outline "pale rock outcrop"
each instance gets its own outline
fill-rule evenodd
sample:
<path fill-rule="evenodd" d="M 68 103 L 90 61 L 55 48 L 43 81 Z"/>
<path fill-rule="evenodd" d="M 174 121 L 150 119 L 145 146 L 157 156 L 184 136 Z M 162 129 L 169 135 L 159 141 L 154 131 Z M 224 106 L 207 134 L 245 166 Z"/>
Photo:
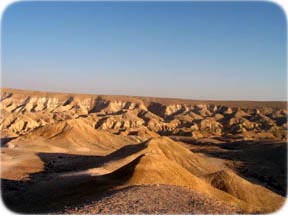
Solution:
<path fill-rule="evenodd" d="M 211 133 L 219 135 L 223 132 L 222 131 L 223 126 L 213 118 L 207 118 L 203 120 L 201 120 L 200 125 L 200 130 L 203 131 L 211 132 Z"/>
<path fill-rule="evenodd" d="M 114 133 L 123 133 L 126 131 L 128 135 L 131 128 L 132 133 L 136 133 L 144 127 L 152 133 L 157 133 L 161 135 L 174 135 L 199 137 L 220 136 L 224 134 L 229 135 L 243 135 L 249 132 L 250 137 L 256 137 L 260 133 L 265 134 L 269 133 L 277 139 L 286 137 L 287 129 L 287 110 L 283 107 L 280 108 L 260 106 L 255 107 L 243 106 L 245 107 L 208 102 L 190 103 L 186 101 L 182 103 L 173 99 L 173 102 L 166 101 L 160 102 L 164 99 L 144 99 L 140 97 L 77 95 L 67 94 L 30 92 L 9 90 L 4 90 L 1 94 L 0 111 L 1 109 L 0 128 L 3 134 L 16 134 L 21 135 L 40 127 L 62 121 L 81 118 L 85 119 L 86 123 L 96 130 L 107 130 Z"/>

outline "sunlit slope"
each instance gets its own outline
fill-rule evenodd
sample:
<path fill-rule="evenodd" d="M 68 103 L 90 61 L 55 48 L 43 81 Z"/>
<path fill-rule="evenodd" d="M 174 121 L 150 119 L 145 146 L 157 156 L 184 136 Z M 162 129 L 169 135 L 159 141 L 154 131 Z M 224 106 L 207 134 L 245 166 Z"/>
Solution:
<path fill-rule="evenodd" d="M 116 135 L 103 131 L 98 131 L 93 128 L 82 119 L 73 119 L 71 120 L 61 121 L 56 123 L 47 125 L 43 127 L 37 129 L 25 135 L 19 137 L 9 142 L 7 145 L 10 148 L 20 148 L 33 151 L 31 150 L 42 152 L 61 152 L 80 153 L 104 155 L 109 153 L 116 149 L 128 144 L 138 143 L 140 140 L 133 137 L 125 137 L 120 135 Z"/>
<path fill-rule="evenodd" d="M 81 118 L 85 119 L 89 125 L 95 129 L 107 131 L 116 134 L 122 134 L 126 136 L 135 135 L 144 138 L 155 137 L 158 135 L 173 136 L 188 136 L 196 139 L 214 136 L 220 137 L 225 136 L 239 137 L 243 139 L 261 139 L 266 138 L 280 140 L 286 140 L 287 135 L 286 131 L 287 123 L 287 108 L 285 102 L 264 102 L 242 101 L 204 101 L 190 100 L 124 96 L 112 96 L 41 92 L 9 89 L 2 89 L 0 106 L 1 116 L 0 120 L 1 138 L 16 137 L 30 132 L 37 128 L 63 121 Z"/>

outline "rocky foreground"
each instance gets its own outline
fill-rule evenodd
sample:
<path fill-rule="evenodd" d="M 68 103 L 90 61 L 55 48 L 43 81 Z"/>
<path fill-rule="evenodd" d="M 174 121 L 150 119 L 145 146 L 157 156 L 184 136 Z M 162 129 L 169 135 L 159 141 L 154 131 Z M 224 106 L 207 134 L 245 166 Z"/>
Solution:
<path fill-rule="evenodd" d="M 285 102 L 205 101 L 118 96 L 106 96 L 40 92 L 6 89 L 1 90 L 1 114 L 0 124 L 1 134 L 1 190 L 4 203 L 10 209 L 18 213 L 33 214 L 39 213 L 120 214 L 201 214 L 270 213 L 280 209 L 285 201 L 287 186 L 287 144 L 287 108 Z"/>
<path fill-rule="evenodd" d="M 68 208 L 61 212 L 56 212 L 59 214 L 133 214 L 206 214 L 241 214 L 242 212 L 234 207 L 201 194 L 186 188 L 168 185 L 153 185 L 149 186 L 133 186 L 105 194 L 97 200 L 72 208 Z"/>

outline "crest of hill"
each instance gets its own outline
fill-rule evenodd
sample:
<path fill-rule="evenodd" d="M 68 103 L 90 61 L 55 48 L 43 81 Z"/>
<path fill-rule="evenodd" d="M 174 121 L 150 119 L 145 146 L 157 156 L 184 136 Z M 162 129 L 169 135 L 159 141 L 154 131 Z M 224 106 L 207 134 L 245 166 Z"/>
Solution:
<path fill-rule="evenodd" d="M 207 157 L 194 154 L 179 143 L 172 140 L 166 137 L 154 138 L 146 142 L 144 151 L 142 148 L 139 152 L 134 153 L 134 159 L 136 156 L 138 161 L 129 180 L 127 181 L 126 185 L 146 185 L 161 184 L 183 186 L 194 190 L 235 206 L 247 212 L 272 212 L 284 203 L 284 198 L 258 185 L 249 182 L 236 174 L 227 167 L 225 171 L 221 166 L 217 166 L 217 161 L 210 161 Z M 116 163 L 114 160 L 114 168 Z"/>
<path fill-rule="evenodd" d="M 142 101 L 147 106 L 152 103 L 159 103 L 164 105 L 179 104 L 194 105 L 199 104 L 203 104 L 210 105 L 208 104 L 227 106 L 237 108 L 261 108 L 266 107 L 282 109 L 287 109 L 287 101 L 237 101 L 209 100 L 197 100 L 189 99 L 171 98 L 149 97 L 137 96 L 115 95 L 109 95 L 87 94 L 69 93 L 49 92 L 28 90 L 24 90 L 8 88 L 1 88 L 1 98 L 11 95 L 16 98 L 20 98 L 24 95 L 47 97 L 54 97 L 65 98 L 72 97 L 85 98 L 89 97 L 94 98 L 101 97 L 107 100 L 118 100 L 136 102 Z"/>
<path fill-rule="evenodd" d="M 233 172 L 229 170 L 222 170 L 214 173 L 209 174 L 205 177 L 206 181 L 210 183 L 214 187 L 226 192 L 239 199 L 248 203 L 253 203 L 255 209 L 259 208 L 257 209 L 267 212 L 267 213 L 275 211 L 275 209 L 279 209 L 279 205 L 284 204 L 284 198 L 272 192 L 261 186 L 251 183 L 237 175 Z"/>
<path fill-rule="evenodd" d="M 8 143 L 8 147 L 13 148 L 23 148 L 36 151 L 47 152 L 59 152 L 57 151 L 63 152 L 91 154 L 97 152 L 98 155 L 104 155 L 109 153 L 125 145 L 128 143 L 133 144 L 139 141 L 132 137 L 126 137 L 119 135 L 115 135 L 105 131 L 100 131 L 96 130 L 92 127 L 83 119 L 72 119 L 70 120 L 62 121 L 51 124 L 49 124 L 34 130 L 29 133 L 19 137 L 13 140 Z M 37 141 L 37 145 L 33 144 Z"/>

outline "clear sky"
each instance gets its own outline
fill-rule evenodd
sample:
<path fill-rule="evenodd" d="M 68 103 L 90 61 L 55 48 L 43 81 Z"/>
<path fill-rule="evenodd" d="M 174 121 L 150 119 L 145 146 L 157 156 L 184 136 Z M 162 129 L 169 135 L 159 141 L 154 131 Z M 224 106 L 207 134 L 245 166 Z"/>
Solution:
<path fill-rule="evenodd" d="M 4 13 L 2 19 L 2 86 L 14 88 L 101 94 L 115 94 L 202 99 L 245 100 L 286 100 L 286 20 L 284 12 L 276 4 L 259 2 L 217 3 L 177 2 L 120 2 L 116 3 L 86 2 L 25 2 L 12 4 Z"/>

